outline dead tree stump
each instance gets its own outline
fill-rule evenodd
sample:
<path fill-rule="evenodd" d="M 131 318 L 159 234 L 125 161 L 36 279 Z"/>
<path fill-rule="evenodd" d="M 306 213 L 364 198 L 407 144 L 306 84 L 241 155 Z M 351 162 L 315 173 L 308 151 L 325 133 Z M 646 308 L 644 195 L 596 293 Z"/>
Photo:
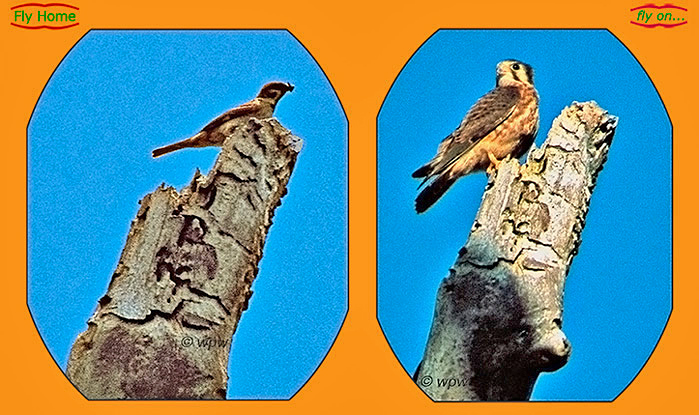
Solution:
<path fill-rule="evenodd" d="M 562 328 L 563 292 L 566 275 L 579 246 L 591 195 L 597 176 L 606 160 L 618 120 L 592 102 L 570 105 L 556 118 L 543 146 L 530 152 L 526 164 L 520 167 L 518 161 L 510 159 L 502 163 L 494 177 L 490 179 L 466 245 L 461 249 L 449 276 L 443 280 L 438 291 L 434 318 L 423 359 L 414 376 L 416 382 L 428 396 L 437 401 L 510 400 L 528 400 L 540 372 L 557 370 L 567 362 L 571 348 Z"/>
<path fill-rule="evenodd" d="M 300 148 L 300 141 L 274 119 L 251 120 L 228 137 L 211 172 L 206 177 L 197 172 L 191 183 L 179 193 L 172 187 L 161 186 L 143 198 L 140 209 L 132 225 L 121 257 L 106 294 L 101 299 L 86 331 L 79 335 L 71 351 L 67 369 L 68 378 L 88 399 L 225 399 L 227 386 L 227 365 L 232 336 L 252 294 L 250 287 L 257 274 L 265 240 L 275 209 L 284 195 Z"/>

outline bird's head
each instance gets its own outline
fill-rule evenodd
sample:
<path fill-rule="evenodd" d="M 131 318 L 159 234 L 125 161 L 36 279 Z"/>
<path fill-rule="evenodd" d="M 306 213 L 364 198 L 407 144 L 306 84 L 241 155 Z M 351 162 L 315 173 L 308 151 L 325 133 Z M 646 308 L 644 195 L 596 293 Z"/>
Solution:
<path fill-rule="evenodd" d="M 532 66 L 516 60 L 506 60 L 499 63 L 496 68 L 496 86 L 511 85 L 517 83 L 523 83 L 532 86 L 534 85 L 534 76 Z"/>
<path fill-rule="evenodd" d="M 259 98 L 263 98 L 272 99 L 276 103 L 284 94 L 293 90 L 294 86 L 290 83 L 278 82 L 270 82 L 263 86 L 261 90 L 258 95 Z"/>

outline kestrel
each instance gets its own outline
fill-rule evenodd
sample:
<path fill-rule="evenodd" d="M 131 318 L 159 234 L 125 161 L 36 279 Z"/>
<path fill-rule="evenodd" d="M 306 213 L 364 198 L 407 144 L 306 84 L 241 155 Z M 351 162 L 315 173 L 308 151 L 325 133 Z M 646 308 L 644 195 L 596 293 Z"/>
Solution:
<path fill-rule="evenodd" d="M 496 87 L 478 100 L 471 108 L 457 129 L 445 138 L 439 145 L 436 156 L 429 162 L 415 171 L 411 176 L 424 179 L 420 186 L 435 178 L 416 198 L 415 207 L 418 213 L 424 212 L 438 200 L 457 179 L 470 173 L 485 170 L 490 174 L 497 168 L 500 162 L 507 157 L 519 158 L 531 147 L 538 130 L 539 122 L 538 103 L 539 99 L 533 83 L 533 71 L 530 65 L 514 60 L 505 60 L 496 65 Z"/>
<path fill-rule="evenodd" d="M 216 118 L 209 123 L 196 135 L 178 142 L 153 150 L 154 158 L 179 149 L 193 147 L 221 146 L 226 138 L 236 127 L 241 125 L 251 118 L 263 119 L 272 117 L 277 103 L 285 93 L 293 90 L 294 86 L 289 83 L 277 82 L 271 82 L 263 86 L 257 97 L 226 112 Z"/>

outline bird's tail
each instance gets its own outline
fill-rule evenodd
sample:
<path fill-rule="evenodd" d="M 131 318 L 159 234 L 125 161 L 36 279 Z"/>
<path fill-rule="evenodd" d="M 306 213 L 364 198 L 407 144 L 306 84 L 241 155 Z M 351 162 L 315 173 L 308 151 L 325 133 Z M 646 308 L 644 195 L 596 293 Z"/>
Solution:
<path fill-rule="evenodd" d="M 153 150 L 152 155 L 155 158 L 159 157 L 163 155 L 182 148 L 186 147 L 185 143 L 183 142 L 179 142 L 172 144 L 162 147 Z"/>
<path fill-rule="evenodd" d="M 415 208 L 418 213 L 423 213 L 435 203 L 451 186 L 456 180 L 448 171 L 439 176 L 419 193 L 415 202 Z"/>
<path fill-rule="evenodd" d="M 427 163 L 416 170 L 412 173 L 412 177 L 415 178 L 421 178 L 426 177 L 431 173 L 432 169 L 431 163 Z"/>
<path fill-rule="evenodd" d="M 156 158 L 168 153 L 184 148 L 191 147 L 199 147 L 196 144 L 199 134 L 197 135 L 166 146 L 155 149 L 152 153 L 153 158 Z"/>

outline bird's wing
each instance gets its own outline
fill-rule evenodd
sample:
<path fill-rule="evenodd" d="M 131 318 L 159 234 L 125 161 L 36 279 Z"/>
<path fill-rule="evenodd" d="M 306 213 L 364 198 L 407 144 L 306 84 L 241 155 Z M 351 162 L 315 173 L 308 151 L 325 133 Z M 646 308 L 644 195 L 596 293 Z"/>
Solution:
<path fill-rule="evenodd" d="M 432 170 L 432 174 L 438 174 L 442 172 L 463 154 L 469 151 L 482 139 L 508 118 L 513 112 L 520 97 L 519 89 L 514 86 L 503 86 L 494 89 L 479 99 L 471 108 L 457 129 L 446 138 L 440 146 L 444 153 L 439 164 Z"/>
<path fill-rule="evenodd" d="M 226 112 L 217 117 L 202 128 L 202 131 L 211 131 L 217 128 L 226 122 L 232 119 L 243 116 L 251 114 L 259 110 L 260 106 L 259 102 L 254 100 L 249 102 L 245 103 Z"/>

